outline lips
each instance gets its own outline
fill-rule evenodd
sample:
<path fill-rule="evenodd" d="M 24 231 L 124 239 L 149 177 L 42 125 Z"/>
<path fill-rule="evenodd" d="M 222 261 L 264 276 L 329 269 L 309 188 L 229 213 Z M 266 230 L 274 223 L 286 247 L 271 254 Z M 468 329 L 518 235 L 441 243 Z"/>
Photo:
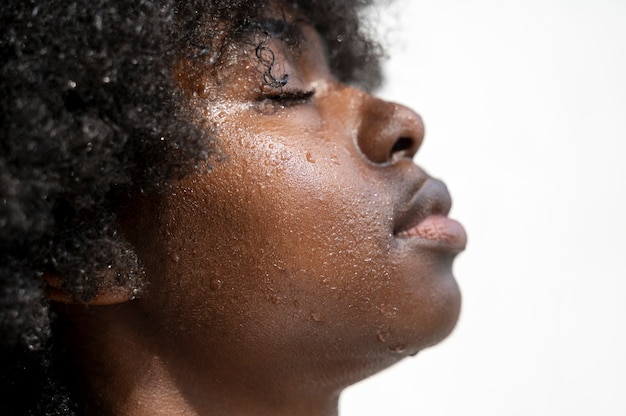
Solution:
<path fill-rule="evenodd" d="M 460 223 L 448 217 L 452 204 L 450 195 L 445 185 L 441 181 L 429 178 L 422 185 L 409 201 L 397 211 L 394 232 L 396 238 L 414 241 L 422 245 L 437 249 L 454 252 L 459 252 L 465 249 L 467 241 L 466 232 Z"/>

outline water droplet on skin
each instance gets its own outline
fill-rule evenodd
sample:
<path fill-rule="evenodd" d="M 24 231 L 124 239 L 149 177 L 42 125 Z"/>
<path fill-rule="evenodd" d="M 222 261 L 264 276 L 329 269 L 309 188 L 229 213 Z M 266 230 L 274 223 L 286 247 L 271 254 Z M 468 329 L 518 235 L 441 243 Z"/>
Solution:
<path fill-rule="evenodd" d="M 390 335 L 390 331 L 389 329 L 385 327 L 381 327 L 378 331 L 377 333 L 377 337 L 380 342 L 385 343 L 389 337 Z"/>
<path fill-rule="evenodd" d="M 213 85 L 206 83 L 207 84 L 198 85 L 196 92 L 199 97 L 207 100 L 213 102 L 217 99 L 217 94 L 216 89 Z"/>
<path fill-rule="evenodd" d="M 210 283 L 210 289 L 216 291 L 221 289 L 223 284 L 223 282 L 221 279 L 215 278 L 216 279 L 212 279 Z"/>
<path fill-rule="evenodd" d="M 334 164 L 339 166 L 340 164 L 341 166 L 341 161 L 336 157 L 338 156 L 332 155 L 330 159 L 333 164 L 334 162 Z"/>
<path fill-rule="evenodd" d="M 270 287 L 268 292 L 265 293 L 265 296 L 268 301 L 275 305 L 282 303 L 283 297 L 280 295 L 274 292 L 274 290 Z"/>
<path fill-rule="evenodd" d="M 312 156 L 310 152 L 307 152 L 306 154 L 306 158 L 309 163 L 315 163 L 315 159 Z"/>
<path fill-rule="evenodd" d="M 326 320 L 325 316 L 318 312 L 312 312 L 311 315 L 311 319 L 316 322 L 326 322 Z"/>
<path fill-rule="evenodd" d="M 224 121 L 227 117 L 227 113 L 224 111 L 218 111 L 216 115 L 216 119 L 220 121 Z"/>
<path fill-rule="evenodd" d="M 388 348 L 390 352 L 396 353 L 400 354 L 406 351 L 406 345 L 402 344 L 394 344 Z"/>
<path fill-rule="evenodd" d="M 397 315 L 398 309 L 397 307 L 389 305 L 384 305 L 379 306 L 379 312 L 383 315 L 387 317 L 394 317 Z"/>
<path fill-rule="evenodd" d="M 211 55 L 208 61 L 208 64 L 211 65 L 215 64 L 219 55 L 217 51 L 214 51 Z"/>

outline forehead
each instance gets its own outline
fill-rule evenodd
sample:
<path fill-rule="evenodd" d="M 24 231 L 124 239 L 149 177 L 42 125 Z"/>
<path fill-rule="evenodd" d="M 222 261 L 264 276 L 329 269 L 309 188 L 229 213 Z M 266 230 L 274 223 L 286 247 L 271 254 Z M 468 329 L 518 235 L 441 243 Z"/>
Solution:
<path fill-rule="evenodd" d="M 236 32 L 217 49 L 205 47 L 200 54 L 188 54 L 175 69 L 177 77 L 184 90 L 211 100 L 211 93 L 229 91 L 233 94 L 246 94 L 245 90 L 258 89 L 279 89 L 293 85 L 296 79 L 308 78 L 314 73 L 318 76 L 330 76 L 325 45 L 319 33 L 304 19 L 292 14 L 283 13 L 279 15 L 264 15 L 248 22 L 244 26 L 238 27 Z"/>
<path fill-rule="evenodd" d="M 249 45 L 254 37 L 270 34 L 276 39 L 280 38 L 289 47 L 291 52 L 297 53 L 303 46 L 299 43 L 298 29 L 303 23 L 315 29 L 319 34 L 324 48 L 327 52 L 329 68 L 335 77 L 340 81 L 369 91 L 379 85 L 381 80 L 380 60 L 384 55 L 377 42 L 373 40 L 362 20 L 363 10 L 371 2 L 367 1 L 303 0 L 282 0 L 266 1 L 254 1 L 236 2 L 237 6 L 225 5 L 226 2 L 211 2 L 203 6 L 203 10 L 199 12 L 188 6 L 180 31 L 181 47 L 187 57 L 192 57 L 199 63 L 223 64 L 224 58 L 230 49 Z"/>
<path fill-rule="evenodd" d="M 310 23 L 303 13 L 293 7 L 277 2 L 251 2 L 252 5 L 230 8 L 213 10 L 210 6 L 199 14 L 198 18 L 192 18 L 187 24 L 190 28 L 188 35 L 188 53 L 202 55 L 211 52 L 219 54 L 234 46 L 247 43 L 259 36 L 269 36 L 287 41 L 296 46 L 299 38 L 299 25 L 303 23 Z M 259 7 L 263 3 L 267 3 L 267 7 Z"/>

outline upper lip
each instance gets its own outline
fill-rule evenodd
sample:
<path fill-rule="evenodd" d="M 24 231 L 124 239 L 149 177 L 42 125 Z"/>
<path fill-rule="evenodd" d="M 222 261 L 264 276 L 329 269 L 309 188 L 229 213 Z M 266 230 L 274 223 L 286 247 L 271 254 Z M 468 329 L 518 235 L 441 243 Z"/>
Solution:
<path fill-rule="evenodd" d="M 399 204 L 395 214 L 394 230 L 393 231 L 395 236 L 416 226 L 426 218 L 432 215 L 448 216 L 452 203 L 451 198 L 446 186 L 442 181 L 428 177 L 419 183 L 416 190 L 407 195 L 408 201 Z"/>

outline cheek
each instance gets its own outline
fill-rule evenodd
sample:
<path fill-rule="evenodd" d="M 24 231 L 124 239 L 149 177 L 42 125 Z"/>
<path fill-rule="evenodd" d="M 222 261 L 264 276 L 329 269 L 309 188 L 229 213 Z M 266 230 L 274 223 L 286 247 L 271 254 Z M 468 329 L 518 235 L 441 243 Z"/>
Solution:
<path fill-rule="evenodd" d="M 168 316 L 172 326 L 181 327 L 194 320 L 194 326 L 212 332 L 220 325 L 225 331 L 242 330 L 240 336 L 272 343 L 267 335 L 272 334 L 276 343 L 298 342 L 309 345 L 338 345 L 339 338 L 367 349 L 391 350 L 399 353 L 416 350 L 439 339 L 451 329 L 458 313 L 458 294 L 452 278 L 443 283 L 433 281 L 433 277 L 449 273 L 435 256 L 411 252 L 398 247 L 392 235 L 391 200 L 384 183 L 358 165 L 347 149 L 323 143 L 297 148 L 273 141 L 241 144 L 246 153 L 240 156 L 235 148 L 228 152 L 229 160 L 215 163 L 212 171 L 202 175 L 192 175 L 182 180 L 176 192 L 167 198 L 161 218 L 163 239 L 167 241 L 167 255 L 159 255 L 155 263 L 164 280 L 154 286 L 164 310 L 174 307 L 187 313 Z"/>
<path fill-rule="evenodd" d="M 390 203 L 367 182 L 362 181 L 345 151 L 316 151 L 314 147 L 298 150 L 273 142 L 255 148 L 246 159 L 231 151 L 229 161 L 216 163 L 212 171 L 205 175 L 194 175 L 183 180 L 175 198 L 170 204 L 170 228 L 165 234 L 175 235 L 180 244 L 176 255 L 180 259 L 178 273 L 185 264 L 196 277 L 191 280 L 203 290 L 220 285 L 220 294 L 234 293 L 254 295 L 275 305 L 299 305 L 301 316 L 319 318 L 323 315 L 336 314 L 338 309 L 353 307 L 370 296 L 373 289 L 386 286 L 390 273 L 388 232 L 385 228 L 385 207 Z"/>
<path fill-rule="evenodd" d="M 181 183 L 188 204 L 194 208 L 183 214 L 194 224 L 188 232 L 196 234 L 203 230 L 203 245 L 212 253 L 235 259 L 239 267 L 259 267 L 270 261 L 290 275 L 294 275 L 315 269 L 322 281 L 333 278 L 344 281 L 361 277 L 363 270 L 380 267 L 390 247 L 390 227 L 384 213 L 389 210 L 390 202 L 386 196 L 376 190 L 381 185 L 363 180 L 346 154 L 326 150 L 322 152 L 311 149 L 294 149 L 274 142 L 257 147 L 246 160 L 231 152 L 231 161 L 216 165 L 208 175 L 189 177 Z"/>

